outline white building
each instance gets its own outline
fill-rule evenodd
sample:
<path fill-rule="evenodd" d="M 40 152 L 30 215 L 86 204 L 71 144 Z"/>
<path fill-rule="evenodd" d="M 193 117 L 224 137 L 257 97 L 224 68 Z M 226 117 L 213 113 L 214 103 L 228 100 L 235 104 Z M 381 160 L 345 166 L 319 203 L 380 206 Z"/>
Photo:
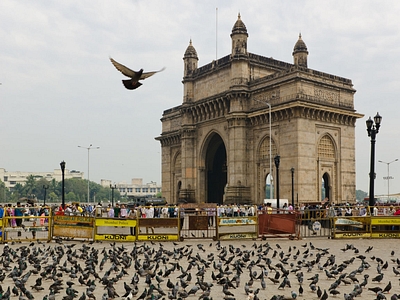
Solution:
<path fill-rule="evenodd" d="M 110 185 L 114 186 L 115 184 L 117 190 L 120 192 L 121 196 L 133 197 L 134 196 L 155 196 L 156 194 L 161 192 L 161 185 L 159 185 L 155 182 L 151 181 L 150 183 L 143 184 L 143 178 L 133 178 L 130 184 L 124 182 L 114 183 L 110 180 L 106 180 L 102 179 L 100 184 L 104 187 L 110 187 Z"/>
<path fill-rule="evenodd" d="M 17 184 L 25 185 L 27 178 L 32 175 L 37 179 L 43 178 L 49 181 L 53 180 L 60 181 L 62 180 L 62 174 L 61 169 L 56 169 L 52 172 L 32 172 L 12 171 L 8 171 L 3 168 L 0 168 L 0 178 L 4 183 L 6 187 L 12 190 L 15 186 Z M 69 171 L 68 169 L 65 169 L 64 174 L 64 179 L 78 178 L 83 179 L 84 173 L 79 171 L 73 170 Z"/>

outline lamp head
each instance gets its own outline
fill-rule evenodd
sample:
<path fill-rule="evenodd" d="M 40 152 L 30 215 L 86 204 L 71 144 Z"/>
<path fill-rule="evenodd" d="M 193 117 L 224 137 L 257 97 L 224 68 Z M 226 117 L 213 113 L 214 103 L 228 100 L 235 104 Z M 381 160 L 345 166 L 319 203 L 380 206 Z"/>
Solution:
<path fill-rule="evenodd" d="M 380 125 L 382 120 L 382 115 L 381 117 L 377 111 L 376 117 L 375 115 L 374 119 L 376 130 L 377 133 L 379 130 Z"/>
<path fill-rule="evenodd" d="M 61 170 L 64 171 L 65 169 L 65 165 L 66 165 L 65 161 L 62 161 L 60 164 Z"/>
<path fill-rule="evenodd" d="M 295 170 L 292 166 L 291 171 L 293 174 Z"/>
<path fill-rule="evenodd" d="M 274 158 L 274 160 L 276 168 L 279 168 L 280 160 L 280 156 L 278 155 L 277 154 Z"/>
<path fill-rule="evenodd" d="M 371 134 L 371 132 L 373 124 L 373 121 L 370 116 L 369 118 L 366 122 L 367 129 L 368 135 L 369 137 Z"/>

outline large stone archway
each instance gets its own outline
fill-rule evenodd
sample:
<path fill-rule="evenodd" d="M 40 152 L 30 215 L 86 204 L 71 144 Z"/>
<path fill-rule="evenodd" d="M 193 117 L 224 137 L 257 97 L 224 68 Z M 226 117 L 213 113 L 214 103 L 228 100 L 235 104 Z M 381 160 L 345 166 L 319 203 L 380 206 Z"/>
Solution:
<path fill-rule="evenodd" d="M 162 194 L 170 202 L 175 202 L 178 194 L 180 199 L 191 202 L 241 203 L 261 203 L 266 196 L 266 179 L 268 175 L 276 179 L 276 171 L 270 160 L 276 155 L 281 156 L 279 187 L 280 199 L 291 199 L 292 190 L 296 191 L 298 203 L 321 202 L 321 178 L 327 173 L 328 198 L 336 203 L 355 201 L 355 122 L 363 116 L 356 112 L 354 105 L 354 90 L 352 80 L 312 69 L 307 65 L 308 49 L 300 36 L 293 50 L 293 63 L 285 62 L 256 54 L 247 51 L 247 29 L 239 15 L 231 32 L 232 50 L 229 54 L 199 68 L 197 52 L 191 42 L 184 53 L 183 100 L 181 104 L 164 111 L 162 119 L 162 132 L 158 139 L 162 147 Z M 269 197 L 274 197 L 275 182 L 271 182 Z"/>

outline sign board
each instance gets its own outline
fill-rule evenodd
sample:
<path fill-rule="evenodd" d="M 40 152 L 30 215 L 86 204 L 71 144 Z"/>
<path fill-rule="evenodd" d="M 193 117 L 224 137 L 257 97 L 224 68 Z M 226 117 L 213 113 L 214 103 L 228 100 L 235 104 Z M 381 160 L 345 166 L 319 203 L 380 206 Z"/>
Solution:
<path fill-rule="evenodd" d="M 100 227 L 101 226 L 109 227 L 109 226 L 128 227 L 135 227 L 137 223 L 137 220 L 135 219 L 111 219 L 101 218 L 97 218 L 95 221 L 96 226 Z"/>
<path fill-rule="evenodd" d="M 99 240 L 114 241 L 136 241 L 136 236 L 132 235 L 128 235 L 112 234 L 96 234 L 95 236 L 95 240 Z"/>
<path fill-rule="evenodd" d="M 378 233 L 373 232 L 371 235 L 372 238 L 400 238 L 400 233 L 396 232 L 390 233 L 392 232 Z"/>
<path fill-rule="evenodd" d="M 138 240 L 153 241 L 164 241 L 179 240 L 179 235 L 138 235 Z"/>
<path fill-rule="evenodd" d="M 76 226 L 58 225 L 54 225 L 53 232 L 53 236 L 65 237 L 76 238 L 81 238 L 92 239 L 93 235 L 93 228 L 91 227 Z"/>
<path fill-rule="evenodd" d="M 321 223 L 319 221 L 315 221 L 314 223 L 313 221 L 312 227 L 314 231 L 320 231 L 321 229 Z"/>
<path fill-rule="evenodd" d="M 400 217 L 371 217 L 371 225 L 400 225 Z"/>
<path fill-rule="evenodd" d="M 253 216 L 254 217 L 229 217 L 219 218 L 219 226 L 234 226 L 253 225 L 257 225 L 257 217 Z"/>
<path fill-rule="evenodd" d="M 253 232 L 254 233 L 234 233 L 220 234 L 219 237 L 220 240 L 228 240 L 245 239 L 255 239 L 257 238 L 257 234 Z"/>
<path fill-rule="evenodd" d="M 342 233 L 336 233 L 334 234 L 334 238 L 369 238 L 371 237 L 371 233 L 363 232 L 358 233 L 356 232 L 346 232 Z"/>
<path fill-rule="evenodd" d="M 55 215 L 53 219 L 53 225 L 54 223 L 53 232 L 53 236 L 67 237 L 74 238 L 84 238 L 89 239 L 93 238 L 94 218 L 90 217 L 77 216 Z"/>
<path fill-rule="evenodd" d="M 94 218 L 93 217 L 73 216 L 59 215 L 55 215 L 53 218 L 53 224 L 58 225 L 71 225 L 84 226 L 88 226 L 93 227 L 94 222 Z"/>

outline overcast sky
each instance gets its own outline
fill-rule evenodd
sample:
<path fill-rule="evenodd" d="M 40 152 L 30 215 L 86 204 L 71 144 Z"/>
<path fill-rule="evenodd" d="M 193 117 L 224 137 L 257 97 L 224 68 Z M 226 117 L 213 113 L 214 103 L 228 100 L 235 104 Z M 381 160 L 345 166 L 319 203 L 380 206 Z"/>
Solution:
<path fill-rule="evenodd" d="M 191 38 L 198 54 L 200 67 L 231 52 L 230 34 L 239 12 L 248 30 L 248 51 L 257 54 L 292 63 L 292 52 L 300 31 L 309 51 L 308 68 L 352 79 L 356 91 L 355 106 L 357 112 L 366 115 L 356 123 L 356 155 L 357 189 L 369 190 L 370 139 L 366 134 L 365 120 L 379 111 L 383 118 L 376 146 L 376 160 L 390 162 L 400 157 L 400 141 L 398 136 L 400 90 L 400 44 L 399 23 L 400 1 L 284 1 L 203 1 L 127 1 L 15 1 L 1 0 L 0 5 L 0 157 L 0 167 L 10 171 L 48 172 L 59 168 L 59 163 L 65 159 L 67 169 L 83 171 L 87 179 L 88 151 L 77 146 L 87 147 L 91 144 L 101 149 L 90 151 L 90 180 L 100 183 L 101 179 L 130 182 L 132 178 L 143 178 L 145 182 L 161 182 L 160 145 L 154 138 L 160 135 L 162 114 L 164 110 L 180 105 L 182 100 L 183 55 Z M 110 63 L 109 56 L 133 69 L 156 70 L 166 66 L 165 71 L 145 80 L 140 88 L 134 91 L 125 90 L 121 82 L 124 77 Z M 376 194 L 387 194 L 387 164 L 376 162 Z M 400 192 L 400 161 L 390 164 L 390 192 Z"/>

